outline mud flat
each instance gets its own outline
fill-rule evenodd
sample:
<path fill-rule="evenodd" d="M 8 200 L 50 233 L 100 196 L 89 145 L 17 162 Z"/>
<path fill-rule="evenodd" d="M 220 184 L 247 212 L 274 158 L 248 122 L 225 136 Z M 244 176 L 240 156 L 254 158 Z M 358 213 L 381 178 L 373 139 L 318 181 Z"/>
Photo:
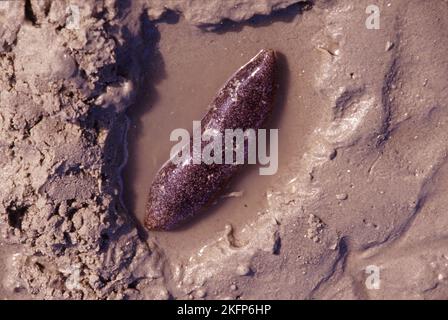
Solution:
<path fill-rule="evenodd" d="M 80 9 L 79 24 L 73 29 L 65 1 L 20 1 L 0 3 L 0 135 L 2 187 L 0 191 L 0 296 L 4 299 L 38 298 L 101 299 L 237 299 L 377 299 L 400 298 L 425 299 L 446 298 L 448 270 L 446 191 L 448 184 L 447 153 L 448 129 L 448 56 L 448 4 L 443 1 L 378 1 L 380 30 L 365 28 L 366 8 L 372 1 L 316 1 L 264 0 L 211 1 L 205 6 L 193 1 L 138 1 L 126 7 L 119 2 L 69 1 Z M 199 120 L 219 88 L 232 73 L 262 48 L 272 48 L 279 53 L 278 94 L 274 113 L 268 127 L 279 129 L 279 171 L 274 176 L 260 176 L 256 167 L 250 166 L 224 191 L 217 203 L 185 226 L 172 232 L 145 231 L 141 225 L 150 181 L 170 153 L 169 133 L 176 128 L 191 129 L 193 120 Z M 375 279 L 365 272 L 374 269 Z"/>

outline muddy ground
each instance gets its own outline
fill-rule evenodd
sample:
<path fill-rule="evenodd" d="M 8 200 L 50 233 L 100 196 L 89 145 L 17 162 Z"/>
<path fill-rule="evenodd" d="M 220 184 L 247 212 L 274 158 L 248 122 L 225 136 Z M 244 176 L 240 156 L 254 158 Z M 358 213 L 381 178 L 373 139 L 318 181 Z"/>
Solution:
<path fill-rule="evenodd" d="M 440 0 L 421 1 L 275 0 L 256 0 L 86 1 L 0 1 L 0 181 L 0 296 L 4 299 L 280 299 L 430 299 L 448 297 L 448 217 L 445 191 L 448 186 L 448 55 L 448 2 Z M 176 127 L 191 128 L 191 121 L 200 119 L 218 89 L 230 75 L 262 48 L 272 48 L 279 53 L 279 91 L 271 126 L 279 129 L 279 174 L 263 178 L 251 167 L 228 187 L 219 203 L 183 228 L 172 232 L 145 231 L 141 224 L 149 184 L 170 150 L 169 132 Z M 374 4 L 380 9 L 380 29 L 366 28 L 367 6 Z"/>

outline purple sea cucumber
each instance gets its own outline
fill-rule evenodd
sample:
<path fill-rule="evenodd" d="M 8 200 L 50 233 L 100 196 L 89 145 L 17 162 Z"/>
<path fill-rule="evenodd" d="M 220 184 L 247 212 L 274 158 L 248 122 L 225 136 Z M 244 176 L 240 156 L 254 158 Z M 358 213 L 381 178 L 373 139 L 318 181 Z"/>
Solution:
<path fill-rule="evenodd" d="M 172 229 L 196 214 L 221 190 L 238 170 L 242 165 L 226 164 L 194 164 L 191 158 L 187 163 L 177 164 L 170 160 L 158 171 L 150 188 L 146 210 L 145 225 L 148 229 L 165 230 Z M 224 135 L 225 129 L 259 129 L 265 121 L 272 109 L 275 90 L 275 79 L 276 59 L 274 50 L 261 50 L 258 54 L 232 76 L 218 93 L 205 117 L 201 121 L 201 133 L 207 130 L 214 130 Z"/>

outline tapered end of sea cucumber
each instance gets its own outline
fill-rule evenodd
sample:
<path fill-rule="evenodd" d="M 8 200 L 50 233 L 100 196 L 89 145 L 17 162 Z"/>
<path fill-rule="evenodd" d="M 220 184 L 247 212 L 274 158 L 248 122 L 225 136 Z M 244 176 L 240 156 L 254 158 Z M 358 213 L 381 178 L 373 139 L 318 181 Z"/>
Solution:
<path fill-rule="evenodd" d="M 149 230 L 158 231 L 166 231 L 171 229 L 171 224 L 169 220 L 170 220 L 171 215 L 169 215 L 163 212 L 157 212 L 157 209 L 153 207 L 155 204 L 151 201 L 149 201 L 147 205 L 147 209 L 146 216 L 144 222 L 145 227 Z"/>
<path fill-rule="evenodd" d="M 263 49 L 256 55 L 259 56 L 263 56 L 265 58 L 275 60 L 276 56 L 276 54 L 274 50 L 272 49 Z"/>
<path fill-rule="evenodd" d="M 153 218 L 151 215 L 147 215 L 147 217 L 144 222 L 145 227 L 149 230 L 156 231 L 167 231 L 171 229 L 166 222 L 153 219 Z"/>
<path fill-rule="evenodd" d="M 256 56 L 252 58 L 246 66 L 251 64 L 258 65 L 270 65 L 274 66 L 275 65 L 276 57 L 275 51 L 271 49 L 263 49 L 258 52 Z"/>
<path fill-rule="evenodd" d="M 262 87 L 267 86 L 269 87 L 273 82 L 277 59 L 275 51 L 271 49 L 261 49 L 259 53 L 252 58 L 247 64 L 240 68 L 238 72 L 234 76 L 234 78 L 243 79 L 252 81 L 252 83 Z M 253 81 L 254 78 L 258 78 L 260 82 Z"/>

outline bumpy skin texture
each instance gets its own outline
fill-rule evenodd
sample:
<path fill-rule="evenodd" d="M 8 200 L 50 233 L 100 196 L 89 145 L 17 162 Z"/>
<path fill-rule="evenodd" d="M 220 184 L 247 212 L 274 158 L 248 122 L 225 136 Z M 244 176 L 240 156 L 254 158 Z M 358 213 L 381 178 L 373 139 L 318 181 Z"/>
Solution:
<path fill-rule="evenodd" d="M 212 199 L 238 170 L 242 165 L 226 164 L 193 164 L 192 153 L 188 163 L 176 164 L 172 161 L 168 161 L 158 172 L 150 188 L 147 206 L 147 214 L 145 220 L 145 224 L 148 229 L 170 230 L 199 212 L 202 207 Z M 259 129 L 270 113 L 273 103 L 275 87 L 275 70 L 276 62 L 275 53 L 271 50 L 262 50 L 259 54 L 234 74 L 220 91 L 210 106 L 210 110 L 201 121 L 201 127 L 202 133 L 207 130 L 219 131 L 223 136 L 226 129 Z M 209 142 L 202 142 L 203 147 Z"/>

